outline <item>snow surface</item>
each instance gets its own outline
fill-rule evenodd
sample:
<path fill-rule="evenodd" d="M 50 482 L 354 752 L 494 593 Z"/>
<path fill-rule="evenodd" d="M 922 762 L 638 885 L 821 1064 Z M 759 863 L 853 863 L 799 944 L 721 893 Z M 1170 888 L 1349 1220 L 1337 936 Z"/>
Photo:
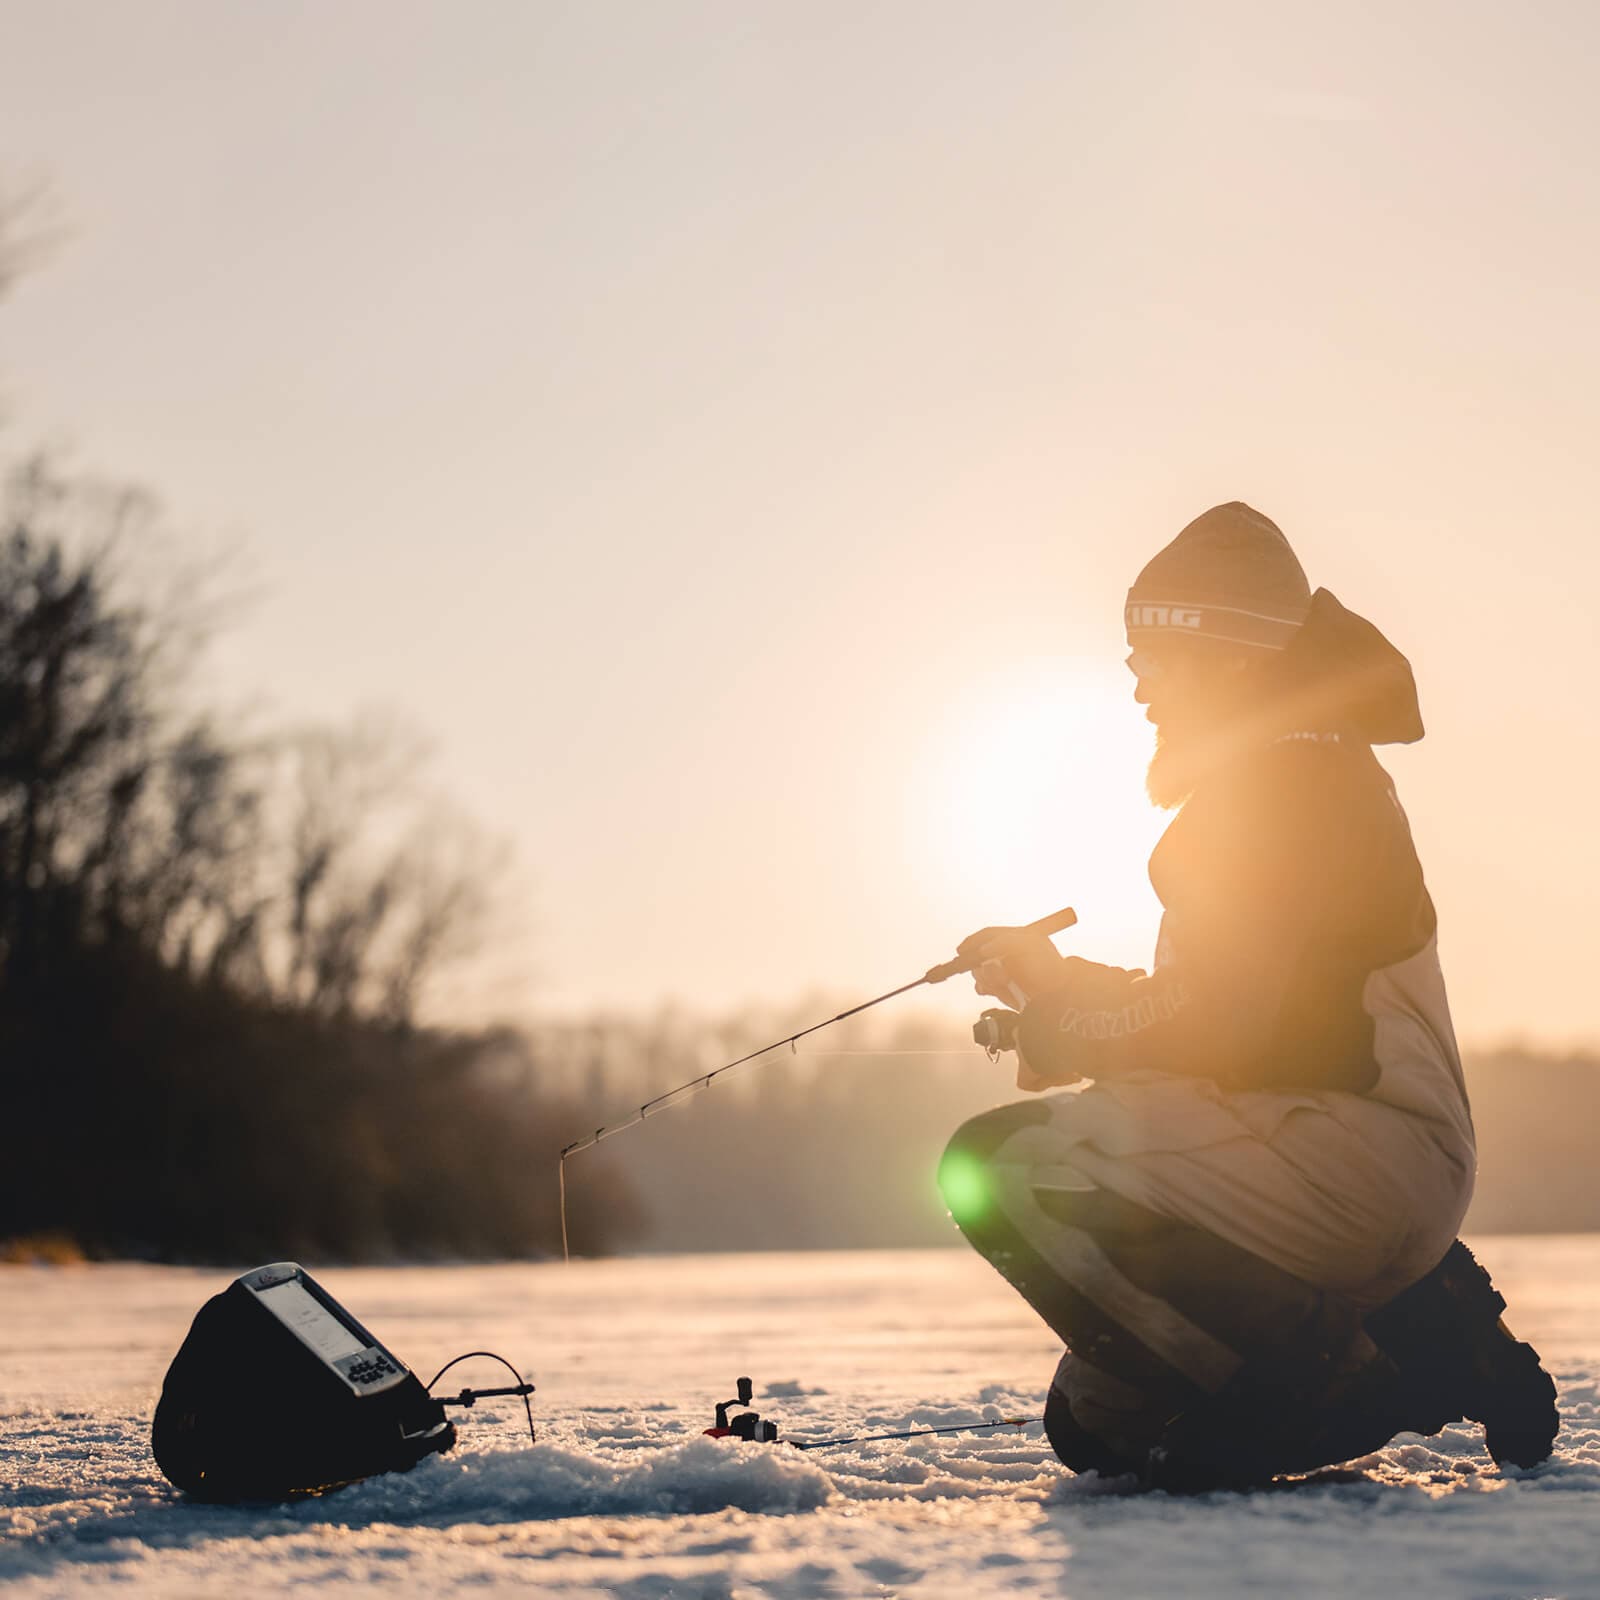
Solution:
<path fill-rule="evenodd" d="M 246 1596 L 302 1588 L 333 1596 L 375 1592 L 486 1596 L 531 1590 L 563 1596 L 988 1596 L 1466 1596 L 1500 1600 L 1600 1597 L 1600 1236 L 1478 1240 L 1480 1254 L 1511 1302 L 1512 1326 L 1539 1345 L 1561 1388 L 1564 1427 L 1554 1459 L 1533 1473 L 1498 1472 L 1466 1424 L 1427 1442 L 1405 1437 L 1361 1463 L 1357 1481 L 1246 1495 L 1142 1496 L 1059 1467 L 1036 1427 L 817 1451 L 707 1440 L 699 1434 L 740 1373 L 756 1378 L 758 1408 L 796 1436 L 980 1421 L 997 1414 L 1037 1416 L 1058 1348 L 985 1264 L 965 1250 L 633 1259 L 597 1263 L 311 1270 L 426 1379 L 456 1352 L 501 1349 L 537 1381 L 538 1445 L 528 1448 L 520 1402 L 486 1402 L 464 1414 L 459 1448 L 414 1469 L 283 1508 L 220 1508 L 188 1504 L 161 1479 L 148 1452 L 148 1425 L 161 1377 L 196 1308 L 233 1273 L 133 1266 L 0 1268 L 0 1583 L 10 1595 Z M 455 1369 L 464 1384 L 506 1381 L 486 1362 Z"/>

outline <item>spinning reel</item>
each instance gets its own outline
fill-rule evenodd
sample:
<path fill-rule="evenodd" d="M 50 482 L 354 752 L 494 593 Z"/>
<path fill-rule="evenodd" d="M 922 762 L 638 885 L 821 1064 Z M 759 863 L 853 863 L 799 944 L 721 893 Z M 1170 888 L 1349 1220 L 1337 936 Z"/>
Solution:
<path fill-rule="evenodd" d="M 779 1434 L 776 1423 L 762 1420 L 757 1412 L 747 1411 L 729 1418 L 729 1407 L 736 1405 L 750 1406 L 753 1396 L 753 1382 L 748 1376 L 736 1379 L 737 1397 L 718 1403 L 715 1408 L 715 1425 L 703 1431 L 706 1436 L 717 1438 L 735 1438 L 755 1442 L 777 1442 Z"/>
<path fill-rule="evenodd" d="M 1002 1052 L 1014 1050 L 1016 1030 L 1020 1017 L 1018 1012 L 1003 1008 L 991 1008 L 984 1011 L 972 1029 L 974 1042 L 985 1049 L 991 1060 L 997 1060 Z"/>

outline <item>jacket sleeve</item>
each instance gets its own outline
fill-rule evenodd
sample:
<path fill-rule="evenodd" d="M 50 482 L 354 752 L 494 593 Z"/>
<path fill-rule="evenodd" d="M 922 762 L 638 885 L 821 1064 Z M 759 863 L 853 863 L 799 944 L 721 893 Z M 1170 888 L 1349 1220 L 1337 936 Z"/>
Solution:
<path fill-rule="evenodd" d="M 1368 752 L 1293 743 L 1264 752 L 1226 782 L 1196 794 L 1169 831 L 1151 864 L 1175 957 L 1148 976 L 1069 959 L 1060 985 L 1026 1006 L 1017 1030 L 1018 1046 L 1035 1074 L 1059 1082 L 1150 1069 L 1211 1078 L 1227 1087 L 1371 1088 L 1377 1079 L 1371 1020 L 1361 1002 L 1367 974 L 1420 949 L 1432 932 L 1432 913 L 1405 820 L 1386 777 Z"/>

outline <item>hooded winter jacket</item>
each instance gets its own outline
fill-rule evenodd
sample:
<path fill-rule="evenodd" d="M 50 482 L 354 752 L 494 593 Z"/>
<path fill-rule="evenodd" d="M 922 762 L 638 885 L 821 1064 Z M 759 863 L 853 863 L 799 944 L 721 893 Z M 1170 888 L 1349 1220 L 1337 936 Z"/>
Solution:
<path fill-rule="evenodd" d="M 1301 629 L 1274 666 L 1272 700 L 1258 735 L 1203 780 L 1164 835 L 1150 860 L 1150 878 L 1165 911 L 1152 975 L 1068 959 L 1061 984 L 1024 1008 L 1017 1043 L 1033 1072 L 1052 1081 L 1111 1080 L 1151 1072 L 1210 1079 L 1222 1090 L 1346 1091 L 1450 1123 L 1470 1142 L 1466 1096 L 1436 951 L 1434 909 L 1393 784 L 1373 755 L 1371 744 L 1418 740 L 1423 730 L 1410 665 L 1375 628 L 1319 589 Z"/>

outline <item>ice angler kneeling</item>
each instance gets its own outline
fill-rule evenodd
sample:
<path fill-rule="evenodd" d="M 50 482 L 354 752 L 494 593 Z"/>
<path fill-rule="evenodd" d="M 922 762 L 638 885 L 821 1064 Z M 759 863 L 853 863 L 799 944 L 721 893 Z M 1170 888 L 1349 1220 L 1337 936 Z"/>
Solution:
<path fill-rule="evenodd" d="M 991 927 L 963 942 L 962 954 L 983 956 L 978 988 L 1018 1009 L 992 1011 L 1001 1047 L 1016 1050 L 1018 1088 L 1051 1092 L 974 1117 L 953 1136 L 940 1167 L 940 1183 L 956 1224 L 1067 1345 L 1046 1402 L 1046 1431 L 1059 1457 L 1074 1470 L 1128 1473 L 1173 1490 L 1249 1484 L 1366 1455 L 1403 1430 L 1429 1434 L 1462 1417 L 1481 1422 L 1494 1459 L 1529 1466 L 1548 1456 L 1558 1424 L 1552 1382 L 1499 1318 L 1505 1303 L 1455 1234 L 1473 1193 L 1474 1133 L 1437 953 L 1435 913 L 1394 787 L 1370 746 L 1417 741 L 1423 733 L 1411 668 L 1376 628 L 1309 584 L 1283 533 L 1266 517 L 1236 502 L 1199 516 L 1142 570 L 1127 600 L 1128 659 L 1158 738 L 1148 784 L 1155 803 L 1178 812 L 1149 861 L 1164 915 L 1151 974 L 1061 957 L 1042 933 Z"/>

